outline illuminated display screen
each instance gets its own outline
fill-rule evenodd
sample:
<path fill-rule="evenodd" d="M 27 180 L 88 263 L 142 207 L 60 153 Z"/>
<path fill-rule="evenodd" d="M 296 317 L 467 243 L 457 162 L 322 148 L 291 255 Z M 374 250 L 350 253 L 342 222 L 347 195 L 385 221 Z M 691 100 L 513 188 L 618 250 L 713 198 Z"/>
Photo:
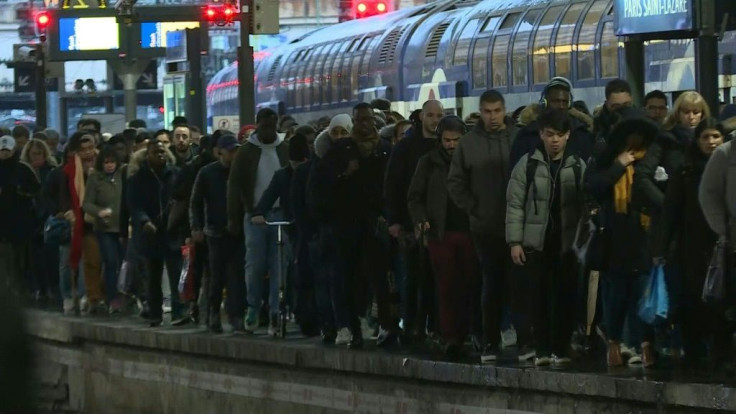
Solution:
<path fill-rule="evenodd" d="M 616 34 L 620 36 L 673 31 L 693 31 L 693 0 L 614 0 L 614 12 L 616 19 Z"/>
<path fill-rule="evenodd" d="M 59 48 L 61 52 L 83 51 L 106 50 L 112 50 L 119 49 L 119 31 L 117 22 L 115 17 L 83 17 L 79 18 L 59 18 Z"/>
<path fill-rule="evenodd" d="M 167 47 L 166 34 L 173 31 L 197 28 L 199 27 L 199 22 L 143 22 L 141 25 L 141 48 L 150 48 Z"/>

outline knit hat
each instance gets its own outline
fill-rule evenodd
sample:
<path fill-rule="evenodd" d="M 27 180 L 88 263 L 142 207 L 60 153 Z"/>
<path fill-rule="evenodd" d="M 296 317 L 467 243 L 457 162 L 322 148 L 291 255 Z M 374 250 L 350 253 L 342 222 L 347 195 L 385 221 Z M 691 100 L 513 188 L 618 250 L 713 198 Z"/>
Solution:
<path fill-rule="evenodd" d="M 353 123 L 352 118 L 347 114 L 340 114 L 333 117 L 327 129 L 328 133 L 334 128 L 339 126 L 345 128 L 348 132 L 348 133 L 352 135 Z"/>

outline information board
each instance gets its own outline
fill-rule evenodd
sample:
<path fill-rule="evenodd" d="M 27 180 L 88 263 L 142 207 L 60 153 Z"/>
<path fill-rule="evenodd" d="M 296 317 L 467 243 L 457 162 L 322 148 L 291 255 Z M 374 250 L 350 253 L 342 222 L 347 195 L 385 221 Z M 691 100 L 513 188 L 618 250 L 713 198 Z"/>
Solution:
<path fill-rule="evenodd" d="M 617 36 L 623 36 L 664 32 L 694 31 L 694 0 L 614 0 L 614 12 L 616 24 L 616 32 Z"/>
<path fill-rule="evenodd" d="M 65 17 L 59 19 L 58 39 L 60 52 L 111 50 L 120 49 L 119 29 L 115 17 Z"/>
<path fill-rule="evenodd" d="M 152 48 L 167 47 L 167 33 L 174 31 L 188 29 L 196 28 L 200 27 L 200 22 L 190 21 L 188 22 L 143 22 L 140 24 L 141 30 L 141 47 L 145 49 Z"/>

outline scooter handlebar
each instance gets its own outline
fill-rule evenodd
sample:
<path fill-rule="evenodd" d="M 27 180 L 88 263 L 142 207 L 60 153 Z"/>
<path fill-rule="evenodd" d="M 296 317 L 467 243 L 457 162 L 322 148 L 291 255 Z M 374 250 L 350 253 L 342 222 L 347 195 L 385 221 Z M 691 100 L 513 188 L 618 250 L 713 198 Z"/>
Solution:
<path fill-rule="evenodd" d="M 271 226 L 287 226 L 293 224 L 293 222 L 281 221 L 272 222 L 266 221 L 266 223 L 264 224 Z"/>

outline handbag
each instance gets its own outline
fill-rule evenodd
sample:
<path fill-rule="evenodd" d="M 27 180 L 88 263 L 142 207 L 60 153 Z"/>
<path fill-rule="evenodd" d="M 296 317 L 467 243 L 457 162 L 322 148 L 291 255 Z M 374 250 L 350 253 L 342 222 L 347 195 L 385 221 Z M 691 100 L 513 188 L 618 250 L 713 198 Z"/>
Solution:
<path fill-rule="evenodd" d="M 717 304 L 722 302 L 726 296 L 725 287 L 725 274 L 726 270 L 725 265 L 725 250 L 722 242 L 717 242 L 714 247 L 704 283 L 701 298 L 704 303 L 713 304 Z"/>
<path fill-rule="evenodd" d="M 639 300 L 638 313 L 639 317 L 646 323 L 652 325 L 656 323 L 667 319 L 668 315 L 669 300 L 664 273 L 664 269 L 662 265 L 658 265 L 653 267 L 650 273 L 647 288 L 643 295 Z"/>
<path fill-rule="evenodd" d="M 122 263 L 118 276 L 118 280 L 117 287 L 118 292 L 125 294 L 128 292 L 129 281 L 130 275 L 130 263 L 125 259 Z"/>
<path fill-rule="evenodd" d="M 65 219 L 61 218 L 57 218 L 54 216 L 49 216 L 44 225 L 44 229 L 43 233 L 44 237 L 44 243 L 51 245 L 61 245 L 69 243 L 71 240 L 71 224 Z"/>

